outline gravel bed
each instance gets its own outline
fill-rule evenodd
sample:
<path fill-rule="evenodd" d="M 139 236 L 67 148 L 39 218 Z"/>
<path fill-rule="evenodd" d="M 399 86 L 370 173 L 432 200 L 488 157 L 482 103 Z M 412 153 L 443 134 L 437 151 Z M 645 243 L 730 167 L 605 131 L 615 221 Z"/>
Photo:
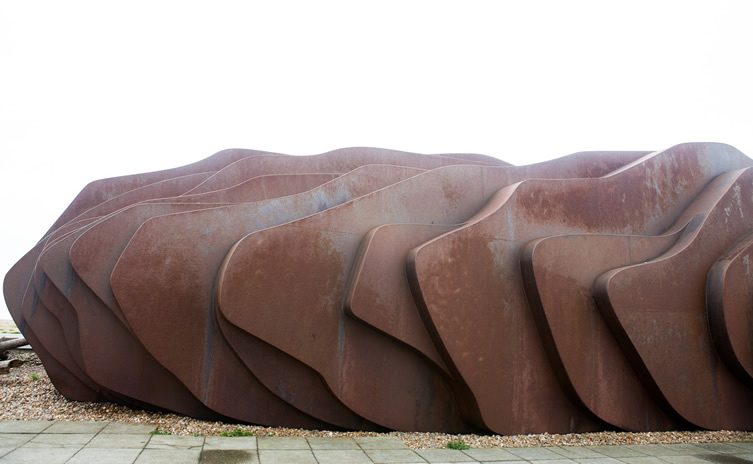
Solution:
<path fill-rule="evenodd" d="M 437 433 L 412 433 L 394 432 L 383 434 L 371 432 L 342 432 L 263 427 L 197 420 L 173 414 L 149 412 L 109 403 L 72 402 L 67 400 L 55 390 L 35 354 L 27 350 L 13 350 L 10 357 L 27 360 L 25 365 L 12 369 L 8 375 L 0 375 L 0 420 L 23 420 L 114 421 L 126 423 L 153 424 L 161 431 L 177 435 L 218 435 L 222 432 L 240 428 L 259 436 L 349 437 L 382 435 L 402 439 L 410 448 L 445 448 L 448 441 L 460 439 L 473 448 L 552 446 L 584 446 L 589 445 L 696 443 L 740 441 L 753 441 L 753 432 L 720 431 L 716 432 L 699 431 L 635 433 L 619 432 L 607 432 L 557 435 L 553 434 L 541 434 L 506 436 L 492 435 L 456 435 Z"/>

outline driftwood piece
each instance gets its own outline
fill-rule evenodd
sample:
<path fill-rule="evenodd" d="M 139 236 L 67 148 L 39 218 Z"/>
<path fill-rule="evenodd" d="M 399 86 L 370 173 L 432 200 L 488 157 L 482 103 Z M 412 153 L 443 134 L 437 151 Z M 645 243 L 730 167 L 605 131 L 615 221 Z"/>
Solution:
<path fill-rule="evenodd" d="M 7 350 L 14 349 L 24 346 L 29 344 L 24 337 L 18 338 L 9 338 L 3 337 L 0 341 L 0 360 L 8 360 Z"/>
<path fill-rule="evenodd" d="M 21 337 L 21 338 L 6 339 L 0 342 L 0 351 L 5 351 L 11 349 L 19 348 L 19 347 L 27 345 L 28 343 L 25 338 Z"/>
<path fill-rule="evenodd" d="M 4 360 L 0 361 L 0 375 L 4 374 L 8 374 L 11 368 L 18 367 L 25 363 L 25 361 L 18 359 L 11 359 L 9 360 Z"/>

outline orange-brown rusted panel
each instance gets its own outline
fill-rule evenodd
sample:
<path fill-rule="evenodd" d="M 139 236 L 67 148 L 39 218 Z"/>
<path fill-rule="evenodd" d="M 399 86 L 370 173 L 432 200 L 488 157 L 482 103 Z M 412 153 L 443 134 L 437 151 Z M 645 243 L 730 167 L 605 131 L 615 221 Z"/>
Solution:
<path fill-rule="evenodd" d="M 262 424 L 312 428 L 428 430 L 460 432 L 482 429 L 500 433 L 567 432 L 603 429 L 658 430 L 678 427 L 753 428 L 750 325 L 753 288 L 746 273 L 753 221 L 753 161 L 723 144 L 683 144 L 662 152 L 589 152 L 520 168 L 480 154 L 425 155 L 372 148 L 347 148 L 312 156 L 298 157 L 247 150 L 227 150 L 183 168 L 94 181 L 79 194 L 43 239 L 8 272 L 2 288 L 12 316 L 36 348 L 54 383 L 68 398 L 116 401 L 136 407 L 164 409 L 203 418 L 222 418 Z M 691 385 L 697 405 L 687 396 Z"/>
<path fill-rule="evenodd" d="M 62 317 L 75 318 L 62 325 L 74 323 L 78 330 L 78 344 L 84 372 L 102 387 L 123 397 L 129 404 L 146 404 L 198 417 L 211 418 L 219 416 L 202 406 L 179 382 L 153 360 L 116 316 L 78 277 L 71 266 L 68 256 L 71 245 L 81 234 L 100 223 L 99 221 L 66 236 L 44 250 L 39 259 L 37 272 L 44 272 L 48 285 L 54 285 L 70 304 L 74 312 L 56 310 Z M 139 223 L 125 221 L 112 229 L 111 239 L 117 239 L 115 232 L 132 233 Z M 163 205 L 150 205 L 139 208 L 142 212 L 149 208 L 154 211 L 167 212 Z M 112 220 L 126 215 L 134 208 L 128 208 L 106 218 Z M 188 205 L 170 205 L 174 208 L 188 209 Z"/>
<path fill-rule="evenodd" d="M 190 190 L 211 176 L 214 172 L 200 173 L 168 179 L 154 183 L 126 192 L 101 203 L 83 212 L 71 220 L 74 221 L 80 221 L 86 219 L 105 216 L 120 209 L 141 201 L 159 198 L 178 196 Z"/>
<path fill-rule="evenodd" d="M 707 296 L 706 301 L 712 338 L 721 357 L 741 378 L 749 383 L 753 382 L 753 273 L 751 269 L 751 260 L 753 253 L 753 236 L 749 235 L 721 256 L 712 267 L 707 278 Z"/>
<path fill-rule="evenodd" d="M 753 175 L 753 168 L 741 172 L 735 182 L 715 204 L 709 214 L 691 225 L 681 239 L 665 253 L 647 262 L 612 270 L 600 276 L 594 284 L 594 292 L 600 309 L 644 380 L 660 393 L 677 413 L 695 426 L 708 429 L 747 430 L 753 428 L 753 390 L 723 362 L 716 351 L 711 336 L 706 308 L 706 280 L 709 271 L 719 257 L 753 229 Z"/>
<path fill-rule="evenodd" d="M 463 430 L 465 426 L 445 373 L 416 352 L 347 316 L 342 309 L 348 277 L 361 239 L 371 228 L 390 222 L 404 222 L 457 224 L 472 216 L 497 189 L 528 176 L 528 168 L 450 166 L 433 170 L 310 217 L 250 234 L 233 248 L 218 278 L 218 301 L 220 309 L 229 322 L 271 344 L 315 369 L 344 404 L 366 419 L 385 427 L 402 430 Z M 576 156 L 578 161 L 563 165 L 579 177 L 593 173 L 601 175 L 637 158 L 637 153 L 591 154 Z"/>
<path fill-rule="evenodd" d="M 306 174 L 284 174 L 257 176 L 230 187 L 201 194 L 193 194 L 167 198 L 158 198 L 146 201 L 157 203 L 161 202 L 180 203 L 236 203 L 257 201 L 304 192 L 335 178 L 342 174 L 326 173 L 310 173 Z"/>
<path fill-rule="evenodd" d="M 581 404 L 606 423 L 620 429 L 632 431 L 650 431 L 675 429 L 679 425 L 641 383 L 595 306 L 591 289 L 594 279 L 607 270 L 653 258 L 672 245 L 679 235 L 678 231 L 665 236 L 579 235 L 561 235 L 532 241 L 524 248 L 521 258 L 523 277 L 529 302 L 545 348 L 560 383 L 576 402 Z"/>
<path fill-rule="evenodd" d="M 267 174 L 291 173 L 326 172 L 347 172 L 364 165 L 371 164 L 385 164 L 412 167 L 423 169 L 432 169 L 444 166 L 465 164 L 485 165 L 476 161 L 452 158 L 451 155 L 443 156 L 427 155 L 375 148 L 356 147 L 340 149 L 318 155 L 299 157 L 287 157 L 265 156 L 238 160 L 222 169 L 189 193 L 203 193 L 234 185 L 249 178 Z"/>
<path fill-rule="evenodd" d="M 591 290 L 594 280 L 601 274 L 611 269 L 646 261 L 662 253 L 675 242 L 688 223 L 706 216 L 718 200 L 731 186 L 739 175 L 739 170 L 717 176 L 701 193 L 664 236 L 584 235 L 563 235 L 538 239 L 528 243 L 522 252 L 521 265 L 528 299 L 550 360 L 561 383 L 574 399 L 582 404 L 602 420 L 620 429 L 649 431 L 678 427 L 677 420 L 673 420 L 667 415 L 676 416 L 660 395 L 652 395 L 640 381 L 596 307 Z"/>
<path fill-rule="evenodd" d="M 124 193 L 144 186 L 149 184 L 171 178 L 204 172 L 217 171 L 238 160 L 247 157 L 264 155 L 265 156 L 276 155 L 269 152 L 241 149 L 227 149 L 219 152 L 203 160 L 177 168 L 97 180 L 90 183 L 81 191 L 51 227 L 48 233 L 58 228 L 83 212 L 101 203 Z"/>
<path fill-rule="evenodd" d="M 409 250 L 437 236 L 456 228 L 455 225 L 398 224 L 386 224 L 370 230 L 363 239 L 357 254 L 344 304 L 347 313 L 371 326 L 417 350 L 446 372 L 446 366 L 425 327 L 411 294 L 405 270 L 405 260 Z"/>
<path fill-rule="evenodd" d="M 212 346 L 214 359 L 204 380 L 210 385 L 199 395 L 187 385 L 189 391 L 209 409 L 224 416 L 247 422 L 278 424 L 295 424 L 299 427 L 318 428 L 324 424 L 296 411 L 275 397 L 255 379 L 226 346 L 219 341 Z M 197 209 L 197 205 L 139 204 L 122 211 L 100 222 L 82 234 L 80 240 L 87 236 L 88 247 L 81 248 L 76 263 L 82 268 L 104 269 L 103 280 L 92 281 L 99 287 L 106 282 L 111 269 L 135 232 L 145 221 L 160 214 L 184 212 Z M 109 313 L 109 319 L 114 319 L 114 313 L 123 314 L 110 293 L 105 303 L 110 310 L 95 311 L 95 305 L 103 306 L 99 298 L 76 299 L 73 304 L 77 311 L 81 329 L 90 321 L 90 329 L 102 324 L 102 313 Z M 88 338 L 82 335 L 82 346 L 85 361 L 90 358 L 103 370 L 102 362 L 110 356 L 100 354 L 105 340 L 90 334 Z M 125 381 L 120 374 L 109 372 L 109 380 L 119 385 Z M 140 344 L 140 348 L 152 363 L 167 373 L 167 369 L 153 361 Z M 174 337 L 166 337 L 164 332 L 161 338 L 169 344 L 174 344 Z M 203 360 L 186 357 L 183 362 L 195 363 Z M 162 376 L 173 381 L 178 380 L 171 374 Z M 160 319 L 160 313 L 152 313 L 153 319 Z M 148 398 L 156 396 L 144 388 Z M 163 403 L 171 399 L 176 402 L 177 398 L 161 398 Z M 140 380 L 144 383 L 154 380 L 149 377 Z M 96 354 L 90 354 L 95 346 L 99 348 Z M 129 339 L 136 340 L 132 333 L 128 332 Z M 174 345 L 180 349 L 185 350 L 184 345 Z M 92 291 L 82 284 L 82 290 Z M 234 382 L 224 382 L 231 377 Z M 201 209 L 211 206 L 202 204 Z M 85 342 L 91 344 L 90 348 L 85 346 Z M 183 319 L 184 324 L 191 321 Z M 238 401 L 245 397 L 247 401 Z M 70 299 L 78 295 L 70 295 Z"/>
<path fill-rule="evenodd" d="M 285 197 L 154 218 L 141 226 L 119 259 L 112 273 L 111 281 L 112 289 L 132 329 L 147 349 L 198 396 L 205 394 L 206 384 L 204 380 L 211 375 L 217 361 L 217 346 L 227 344 L 215 325 L 213 300 L 216 274 L 228 250 L 246 234 L 315 213 L 423 172 L 419 169 L 385 165 L 366 165 L 337 178 L 313 190 Z M 295 394 L 287 392 L 276 378 L 259 377 L 261 381 L 272 391 L 302 411 L 338 426 L 353 428 L 364 421 L 343 407 L 341 412 L 325 408 L 326 404 L 312 398 L 332 395 L 327 391 L 301 389 L 302 383 Z M 179 338 L 194 341 L 191 345 L 176 345 L 164 339 L 167 331 Z M 305 370 L 285 373 L 291 375 L 306 374 Z M 78 270 L 75 251 L 71 257 Z M 82 254 L 92 246 L 81 246 Z M 264 357 L 259 361 L 271 362 Z M 256 373 L 254 366 L 248 366 Z"/>
<path fill-rule="evenodd" d="M 719 144 L 684 144 L 643 158 L 603 178 L 567 180 L 529 180 L 499 192 L 468 224 L 415 249 L 409 259 L 409 272 L 419 304 L 437 340 L 446 350 L 446 363 L 456 369 L 475 397 L 486 426 L 498 433 L 555 432 L 577 431 L 594 427 L 563 392 L 548 361 L 524 291 L 520 267 L 520 254 L 524 245 L 532 240 L 552 235 L 580 233 L 658 234 L 667 229 L 710 181 L 721 173 L 751 165 L 752 161 L 731 147 Z"/>

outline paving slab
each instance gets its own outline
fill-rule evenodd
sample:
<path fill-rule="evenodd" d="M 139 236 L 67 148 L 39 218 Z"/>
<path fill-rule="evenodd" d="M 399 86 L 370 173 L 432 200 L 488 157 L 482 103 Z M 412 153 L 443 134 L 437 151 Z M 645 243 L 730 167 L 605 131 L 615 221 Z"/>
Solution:
<path fill-rule="evenodd" d="M 696 454 L 703 454 L 709 452 L 706 450 L 695 446 L 691 444 L 670 444 L 666 445 L 658 444 L 646 444 L 644 445 L 627 445 L 631 448 L 641 452 L 647 455 L 658 457 L 671 456 L 684 456 Z"/>
<path fill-rule="evenodd" d="M 4 464 L 63 464 L 75 454 L 78 450 L 73 448 L 29 448 L 23 447 L 17 449 L 6 455 L 0 461 Z"/>
<path fill-rule="evenodd" d="M 257 449 L 257 441 L 256 437 L 205 437 L 203 450 L 253 450 Z"/>
<path fill-rule="evenodd" d="M 201 449 L 204 443 L 204 437 L 200 436 L 196 437 L 192 436 L 153 435 L 146 446 L 147 449 Z"/>
<path fill-rule="evenodd" d="M 704 455 L 695 456 L 693 455 L 674 455 L 672 456 L 662 456 L 661 459 L 666 462 L 673 464 L 708 464 L 708 460 L 703 458 Z"/>
<path fill-rule="evenodd" d="M 0 464 L 28 463 L 105 464 L 183 464 L 278 464 L 409 464 L 413 463 L 432 464 L 453 463 L 502 464 L 753 464 L 753 442 L 685 444 L 614 445 L 592 446 L 558 446 L 523 448 L 474 448 L 462 451 L 449 449 L 410 449 L 400 440 L 391 436 L 345 438 L 259 437 L 205 437 L 162 435 L 152 435 L 144 433 L 72 433 L 73 430 L 86 430 L 94 424 L 104 429 L 114 424 L 81 422 L 78 429 L 71 423 L 57 422 L 51 432 L 37 433 L 0 433 Z M 24 428 L 18 421 L 13 423 L 15 429 L 29 430 L 34 427 Z M 43 424 L 49 428 L 54 422 L 50 421 Z M 124 427 L 123 431 L 133 431 L 132 427 Z"/>
<path fill-rule="evenodd" d="M 110 449 L 84 448 L 74 455 L 73 458 L 66 464 L 132 464 L 141 452 L 141 449 Z"/>
<path fill-rule="evenodd" d="M 635 456 L 621 457 L 619 460 L 627 464 L 665 464 L 667 463 L 658 457 L 643 455 L 641 456 Z"/>
<path fill-rule="evenodd" d="M 600 458 L 578 458 L 574 459 L 577 463 L 582 464 L 622 464 L 620 461 L 614 458 L 606 457 L 602 457 Z"/>
<path fill-rule="evenodd" d="M 372 464 L 371 460 L 365 452 L 359 449 L 314 449 L 313 453 L 316 459 L 319 464 Z"/>
<path fill-rule="evenodd" d="M 2 421 L 0 424 L 0 433 L 40 433 L 55 423 L 52 421 Z"/>
<path fill-rule="evenodd" d="M 355 440 L 361 448 L 365 450 L 374 449 L 407 449 L 407 446 L 401 440 L 393 438 L 371 437 L 356 437 Z"/>
<path fill-rule="evenodd" d="M 420 449 L 415 452 L 430 463 L 443 462 L 464 462 L 475 461 L 470 456 L 459 450 L 449 449 Z"/>
<path fill-rule="evenodd" d="M 305 438 L 301 437 L 259 437 L 257 440 L 258 449 L 290 450 L 309 450 L 310 448 Z"/>
<path fill-rule="evenodd" d="M 481 464 L 477 461 L 459 461 L 447 463 L 446 462 L 430 461 L 430 464 Z"/>
<path fill-rule="evenodd" d="M 22 446 L 25 448 L 73 448 L 80 449 L 94 438 L 96 434 L 79 434 L 69 433 L 67 434 L 39 434 Z"/>
<path fill-rule="evenodd" d="M 310 450 L 277 450 L 261 449 L 259 452 L 259 458 L 260 464 L 318 464 L 313 454 Z"/>
<path fill-rule="evenodd" d="M 156 430 L 156 426 L 151 424 L 128 424 L 113 422 L 111 422 L 100 432 L 104 434 L 146 434 Z"/>
<path fill-rule="evenodd" d="M 617 458 L 634 457 L 644 457 L 646 454 L 638 450 L 622 445 L 599 445 L 595 446 L 582 447 L 581 449 L 587 449 L 609 457 Z"/>
<path fill-rule="evenodd" d="M 356 441 L 351 438 L 326 438 L 312 437 L 307 439 L 311 449 L 334 450 L 336 449 L 341 450 L 348 450 L 353 449 L 360 450 L 361 448 Z"/>
<path fill-rule="evenodd" d="M 734 445 L 739 448 L 740 448 L 746 451 L 745 452 L 749 453 L 753 453 L 753 442 L 736 442 Z"/>
<path fill-rule="evenodd" d="M 205 447 L 201 454 L 200 459 L 200 464 L 255 464 L 259 463 L 257 451 L 237 449 L 206 449 L 206 444 Z"/>
<path fill-rule="evenodd" d="M 482 461 L 483 464 L 525 464 L 529 461 Z"/>
<path fill-rule="evenodd" d="M 542 447 L 532 447 L 528 448 L 510 448 L 509 451 L 514 454 L 526 460 L 532 461 L 535 460 L 554 460 L 563 459 L 563 456 L 549 449 Z"/>
<path fill-rule="evenodd" d="M 532 464 L 575 464 L 577 463 L 573 460 L 569 459 L 550 459 L 552 460 L 546 459 L 548 460 L 534 460 L 528 461 Z"/>
<path fill-rule="evenodd" d="M 55 433 L 62 434 L 80 434 L 84 433 L 95 434 L 103 430 L 103 428 L 109 424 L 108 422 L 78 421 L 58 421 L 43 431 L 46 434 L 51 434 Z"/>
<path fill-rule="evenodd" d="M 415 451 L 407 449 L 369 449 L 365 452 L 373 462 L 377 464 L 388 463 L 402 463 L 425 462 Z"/>
<path fill-rule="evenodd" d="M 672 453 L 677 453 L 677 455 L 692 455 L 708 453 L 706 452 L 708 451 L 694 444 L 683 444 L 672 444 L 660 445 L 668 450 Z"/>
<path fill-rule="evenodd" d="M 700 448 L 706 450 L 713 453 L 729 454 L 736 453 L 740 453 L 743 448 L 739 447 L 736 443 L 702 443 L 694 445 Z"/>
<path fill-rule="evenodd" d="M 197 464 L 199 460 L 201 451 L 200 449 L 144 449 L 133 464 Z"/>
<path fill-rule="evenodd" d="M 145 447 L 151 436 L 147 434 L 107 434 L 101 433 L 94 438 L 85 446 L 88 448 L 138 448 L 140 449 Z"/>
<path fill-rule="evenodd" d="M 584 459 L 589 458 L 604 458 L 608 456 L 598 452 L 598 451 L 579 446 L 556 446 L 554 447 L 545 447 L 549 450 L 567 458 L 575 459 L 576 458 Z"/>
<path fill-rule="evenodd" d="M 513 464 L 516 462 L 521 463 L 520 457 L 502 448 L 472 448 L 463 451 L 465 454 L 478 461 L 499 461 L 497 462 L 505 461 Z"/>
<path fill-rule="evenodd" d="M 36 435 L 32 434 L 24 434 L 8 433 L 0 434 L 0 447 L 5 448 L 9 448 L 14 449 L 32 439 Z M 742 450 L 738 449 L 737 452 L 743 452 Z"/>

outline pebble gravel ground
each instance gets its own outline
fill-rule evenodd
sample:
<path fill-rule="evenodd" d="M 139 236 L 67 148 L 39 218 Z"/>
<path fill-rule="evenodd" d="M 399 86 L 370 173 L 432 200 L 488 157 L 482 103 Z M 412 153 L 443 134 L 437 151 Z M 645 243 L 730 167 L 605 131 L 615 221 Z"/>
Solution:
<path fill-rule="evenodd" d="M 154 424 L 162 432 L 177 435 L 216 435 L 239 428 L 259 436 L 349 437 L 360 436 L 375 436 L 381 434 L 370 432 L 317 431 L 283 428 L 273 428 L 197 420 L 173 414 L 148 412 L 110 403 L 93 403 L 68 401 L 56 391 L 35 354 L 27 350 L 13 350 L 10 357 L 26 360 L 26 364 L 14 369 L 7 375 L 0 375 L 0 420 L 57 420 L 116 421 L 126 423 Z M 753 433 L 728 431 L 711 432 L 703 431 L 685 431 L 679 432 L 628 433 L 622 432 L 606 432 L 562 435 L 542 434 L 508 436 L 490 435 L 453 435 L 438 433 L 408 433 L 394 432 L 383 434 L 401 439 L 411 448 L 444 448 L 449 441 L 461 440 L 473 448 L 506 447 L 610 445 L 608 444 L 645 444 L 696 443 L 738 441 L 753 441 Z"/>

